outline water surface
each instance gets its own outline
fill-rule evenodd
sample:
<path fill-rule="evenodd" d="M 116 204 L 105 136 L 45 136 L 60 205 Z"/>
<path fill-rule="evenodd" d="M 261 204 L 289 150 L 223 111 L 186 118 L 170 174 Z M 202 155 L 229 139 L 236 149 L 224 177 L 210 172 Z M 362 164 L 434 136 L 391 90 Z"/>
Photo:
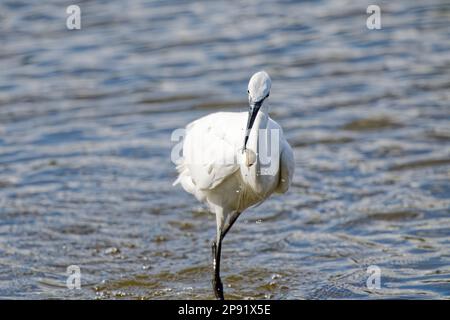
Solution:
<path fill-rule="evenodd" d="M 307 299 L 450 298 L 450 4 L 446 1 L 381 1 L 382 30 L 366 29 L 366 9 L 370 1 L 231 1 L 80 1 L 83 29 L 69 32 L 65 27 L 66 9 L 70 1 L 3 1 L 0 6 L 0 298 L 49 298 L 212 299 L 210 245 L 215 233 L 215 219 L 191 196 L 171 185 L 177 174 L 170 160 L 172 131 L 205 114 L 221 110 L 246 111 L 246 86 L 251 73 L 265 68 L 274 80 L 271 95 L 272 117 L 280 123 L 295 150 L 296 174 L 291 191 L 243 214 L 223 243 L 222 275 L 227 298 Z M 82 273 L 82 290 L 68 290 L 65 285 L 67 265 L 79 265 Z M 382 270 L 381 289 L 369 290 L 366 285 L 368 266 L 376 265 Z"/>

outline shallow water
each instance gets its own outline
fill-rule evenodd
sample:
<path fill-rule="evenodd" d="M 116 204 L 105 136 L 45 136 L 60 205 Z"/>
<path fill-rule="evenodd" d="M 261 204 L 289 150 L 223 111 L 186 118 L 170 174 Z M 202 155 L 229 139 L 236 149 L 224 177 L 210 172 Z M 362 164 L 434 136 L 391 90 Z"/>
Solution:
<path fill-rule="evenodd" d="M 82 30 L 69 32 L 65 27 L 65 4 L 59 1 L 5 1 L 0 2 L 0 298 L 74 298 L 205 299 L 213 298 L 210 281 L 210 243 L 215 233 L 215 220 L 194 198 L 171 185 L 177 174 L 170 160 L 172 131 L 205 114 L 220 110 L 246 110 L 246 83 L 253 72 L 265 68 L 274 80 L 271 96 L 272 115 L 282 126 L 295 151 L 296 173 L 291 191 L 245 213 L 224 241 L 222 267 L 226 298 L 308 299 L 450 298 L 450 4 L 446 1 L 379 1 L 382 11 L 382 30 L 367 30 L 365 11 L 370 2 L 338 1 L 243 1 L 134 1 L 79 1 L 82 12 Z M 78 265 L 82 271 L 81 290 L 66 289 L 66 266 Z M 367 289 L 367 268 L 373 264 L 381 268 L 381 289 Z"/>

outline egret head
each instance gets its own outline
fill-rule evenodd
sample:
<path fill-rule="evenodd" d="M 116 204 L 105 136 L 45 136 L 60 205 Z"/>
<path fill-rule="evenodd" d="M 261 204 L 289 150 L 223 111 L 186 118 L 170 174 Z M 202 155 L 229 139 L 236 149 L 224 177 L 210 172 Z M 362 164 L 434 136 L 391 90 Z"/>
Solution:
<path fill-rule="evenodd" d="M 246 145 L 254 122 L 259 111 L 265 99 L 269 97 L 271 86 L 271 80 L 268 74 L 264 71 L 261 71 L 254 74 L 251 78 L 248 85 L 249 112 L 244 143 L 244 150 L 246 149 Z"/>

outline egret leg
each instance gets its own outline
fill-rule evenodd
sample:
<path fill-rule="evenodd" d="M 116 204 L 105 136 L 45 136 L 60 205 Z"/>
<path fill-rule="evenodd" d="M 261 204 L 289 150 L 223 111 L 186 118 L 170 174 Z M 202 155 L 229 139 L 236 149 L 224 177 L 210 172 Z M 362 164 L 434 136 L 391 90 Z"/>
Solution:
<path fill-rule="evenodd" d="M 223 237 L 222 235 L 224 227 L 224 216 L 223 211 L 219 210 L 216 213 L 217 232 L 215 241 L 213 241 L 212 246 L 213 272 L 214 270 L 212 281 L 213 288 L 216 299 L 224 300 L 223 287 L 220 276 L 220 265 L 221 253 L 222 241 Z"/>
<path fill-rule="evenodd" d="M 221 238 L 218 242 L 214 241 L 213 240 L 212 246 L 213 260 L 213 264 L 214 272 L 212 281 L 213 285 L 214 292 L 216 299 L 220 300 L 224 300 L 223 289 L 223 285 L 221 281 L 220 274 L 220 266 L 221 248 L 221 244 L 222 240 Z"/>
<path fill-rule="evenodd" d="M 230 230 L 234 223 L 240 215 L 242 213 L 236 211 L 232 213 L 228 219 L 226 224 L 222 233 L 222 240 L 228 232 Z"/>
<path fill-rule="evenodd" d="M 220 274 L 220 267 L 221 251 L 222 241 L 225 236 L 231 228 L 239 216 L 241 212 L 233 212 L 229 217 L 224 227 L 221 226 L 224 224 L 220 216 L 217 220 L 218 225 L 217 232 L 217 238 L 212 244 L 212 254 L 214 274 L 212 279 L 213 287 L 216 298 L 220 300 L 224 300 L 223 289 L 223 285 L 221 281 Z"/>

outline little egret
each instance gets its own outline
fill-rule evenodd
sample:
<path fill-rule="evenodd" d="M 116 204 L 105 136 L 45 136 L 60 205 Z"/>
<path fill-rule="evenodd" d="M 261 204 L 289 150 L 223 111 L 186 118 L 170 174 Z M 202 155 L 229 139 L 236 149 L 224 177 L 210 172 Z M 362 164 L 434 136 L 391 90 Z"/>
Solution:
<path fill-rule="evenodd" d="M 220 112 L 211 114 L 201 118 L 187 125 L 183 145 L 183 156 L 177 164 L 178 178 L 173 185 L 180 183 L 186 192 L 193 194 L 199 201 L 208 205 L 210 210 L 216 215 L 217 233 L 216 238 L 212 244 L 213 266 L 213 277 L 212 282 L 215 295 L 217 299 L 223 299 L 223 287 L 220 277 L 220 262 L 222 241 L 238 217 L 245 209 L 263 202 L 273 193 L 286 193 L 291 183 L 294 171 L 294 158 L 292 149 L 284 137 L 280 125 L 269 117 L 269 106 L 267 102 L 271 87 L 271 79 L 265 71 L 261 71 L 254 74 L 249 81 L 248 88 L 249 112 Z M 265 157 L 270 149 L 269 162 Z"/>

